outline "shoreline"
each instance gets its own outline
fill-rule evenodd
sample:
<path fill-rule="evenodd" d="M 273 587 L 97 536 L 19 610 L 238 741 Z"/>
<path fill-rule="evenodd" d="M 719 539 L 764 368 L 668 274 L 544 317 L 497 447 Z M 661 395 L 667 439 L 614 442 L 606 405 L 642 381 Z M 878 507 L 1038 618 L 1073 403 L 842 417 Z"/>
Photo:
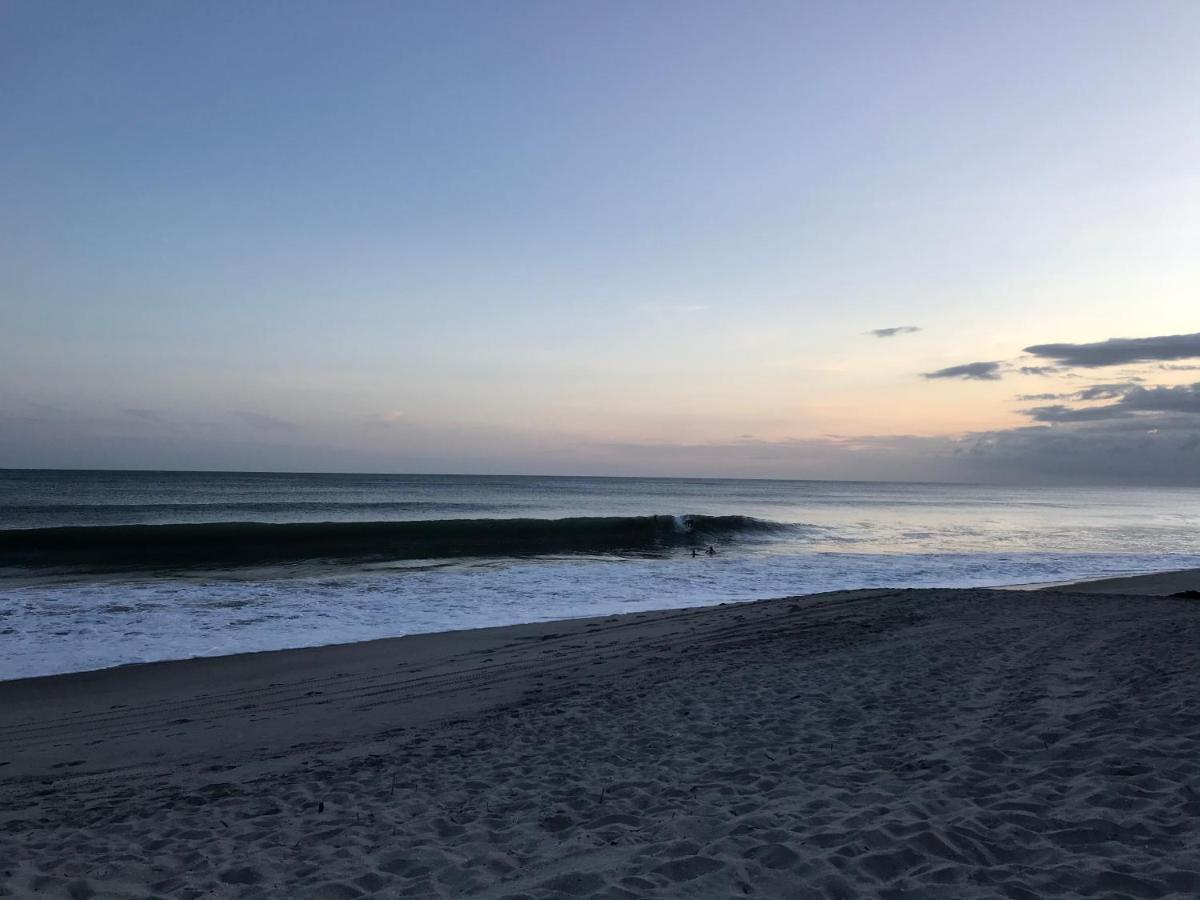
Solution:
<path fill-rule="evenodd" d="M 209 660 L 230 660 L 272 654 L 283 654 L 344 648 L 419 637 L 425 638 L 526 626 L 562 624 L 581 621 L 635 615 L 632 611 L 609 613 L 435 631 L 421 632 L 323 644 L 307 645 L 129 662 L 95 668 L 0 679 L 0 686 L 75 676 L 96 675 L 100 673 Z M 1024 582 L 957 588 L 863 588 L 843 589 L 794 596 L 812 597 L 876 590 L 998 590 L 1018 592 L 1057 591 L 1083 591 L 1095 593 L 1127 593 L 1151 596 L 1162 596 L 1184 590 L 1200 590 L 1200 569 L 1183 569 L 1115 576 L 1105 575 L 1068 581 Z M 750 604 L 779 601 L 787 596 L 723 601 L 718 603 L 645 610 L 636 614 L 674 613 L 737 604 Z"/>
<path fill-rule="evenodd" d="M 1179 591 L 1200 589 L 1200 569 L 1189 568 L 1114 575 L 1101 575 L 1061 581 L 1035 582 L 997 586 L 997 589 L 1039 591 L 1057 590 L 1090 593 L 1125 593 L 1143 596 L 1166 596 Z"/>
<path fill-rule="evenodd" d="M 1169 596 L 1176 593 L 1200 590 L 1200 569 L 1176 569 L 1150 573 L 1092 578 L 1045 587 L 1044 589 L 1078 593 L 1103 594 L 1118 594 L 1140 596 Z"/>
<path fill-rule="evenodd" d="M 1191 708 L 1200 680 L 1192 659 L 1200 631 L 1200 604 L 1163 596 L 1045 591 L 879 589 L 384 639 L 362 643 L 147 664 L 0 683 L 0 785 L 9 801 L 0 812 L 0 894 L 217 897 L 708 896 L 860 896 L 891 888 L 926 897 L 1193 895 L 1200 891 L 1200 834 L 1192 827 L 1200 802 L 1190 787 L 1200 776 L 1200 717 Z"/>

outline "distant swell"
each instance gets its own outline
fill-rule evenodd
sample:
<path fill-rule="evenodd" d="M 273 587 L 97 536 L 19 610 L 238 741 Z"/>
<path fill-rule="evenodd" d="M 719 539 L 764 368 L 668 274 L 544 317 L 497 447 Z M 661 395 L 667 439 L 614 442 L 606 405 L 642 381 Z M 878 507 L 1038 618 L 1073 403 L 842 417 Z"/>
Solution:
<path fill-rule="evenodd" d="M 647 553 L 792 530 L 796 527 L 743 516 L 666 516 L 543 519 L 462 519 L 390 522 L 270 523 L 212 523 L 39 528 L 0 531 L 0 566 L 106 569 L 153 569 L 186 567 L 250 565 L 316 559 L 428 559 L 462 557 L 525 556 L 566 553 Z"/>
<path fill-rule="evenodd" d="M 88 515 L 124 513 L 137 514 L 175 514 L 218 510 L 225 511 L 233 510 L 254 513 L 341 512 L 358 512 L 365 509 L 383 512 L 418 512 L 431 509 L 452 509 L 485 510 L 503 508 L 498 505 L 472 502 L 426 501 L 357 501 L 349 502 L 327 501 L 222 501 L 216 502 L 194 502 L 67 504 L 8 505 L 4 508 L 7 515 L 62 514 Z"/>
<path fill-rule="evenodd" d="M 131 524 L 205 523 L 236 520 L 262 522 L 321 521 L 360 521 L 369 516 L 381 521 L 404 521 L 430 515 L 455 515 L 466 517 L 513 511 L 512 506 L 485 502 L 423 501 L 340 501 L 330 500 L 232 501 L 222 500 L 217 502 L 161 502 L 74 504 L 62 503 L 4 505 L 1 511 L 6 526 L 14 528 L 38 528 L 61 527 L 64 521 L 72 522 L 74 527 L 94 527 Z"/>

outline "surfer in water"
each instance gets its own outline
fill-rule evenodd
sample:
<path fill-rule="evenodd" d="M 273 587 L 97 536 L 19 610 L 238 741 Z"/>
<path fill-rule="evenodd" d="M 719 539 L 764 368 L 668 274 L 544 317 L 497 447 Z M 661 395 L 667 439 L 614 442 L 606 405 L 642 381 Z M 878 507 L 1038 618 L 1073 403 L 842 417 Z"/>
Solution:
<path fill-rule="evenodd" d="M 709 545 L 705 553 L 709 556 L 716 556 L 716 551 L 714 545 Z"/>

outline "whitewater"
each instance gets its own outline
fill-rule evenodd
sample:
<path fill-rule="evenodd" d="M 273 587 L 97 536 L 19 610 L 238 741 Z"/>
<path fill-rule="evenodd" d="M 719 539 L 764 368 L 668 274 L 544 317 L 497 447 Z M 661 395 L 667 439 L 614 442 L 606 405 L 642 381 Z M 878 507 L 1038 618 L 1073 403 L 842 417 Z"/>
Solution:
<path fill-rule="evenodd" d="M 667 479 L 2 471 L 0 475 L 0 678 L 16 678 L 148 661 L 338 643 L 415 633 L 728 602 L 860 587 L 992 586 L 1035 583 L 1200 566 L 1200 491 L 1144 488 L 1023 488 L 959 485 Z"/>

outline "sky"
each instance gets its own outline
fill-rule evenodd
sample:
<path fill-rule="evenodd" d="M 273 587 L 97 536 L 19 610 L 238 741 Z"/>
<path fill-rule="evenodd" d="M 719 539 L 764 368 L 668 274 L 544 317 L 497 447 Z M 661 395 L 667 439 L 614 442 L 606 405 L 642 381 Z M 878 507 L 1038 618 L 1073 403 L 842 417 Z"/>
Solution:
<path fill-rule="evenodd" d="M 3 2 L 0 24 L 0 467 L 123 468 L 855 478 L 1016 482 L 1200 483 L 1200 3 L 1190 2 L 525 2 Z"/>

